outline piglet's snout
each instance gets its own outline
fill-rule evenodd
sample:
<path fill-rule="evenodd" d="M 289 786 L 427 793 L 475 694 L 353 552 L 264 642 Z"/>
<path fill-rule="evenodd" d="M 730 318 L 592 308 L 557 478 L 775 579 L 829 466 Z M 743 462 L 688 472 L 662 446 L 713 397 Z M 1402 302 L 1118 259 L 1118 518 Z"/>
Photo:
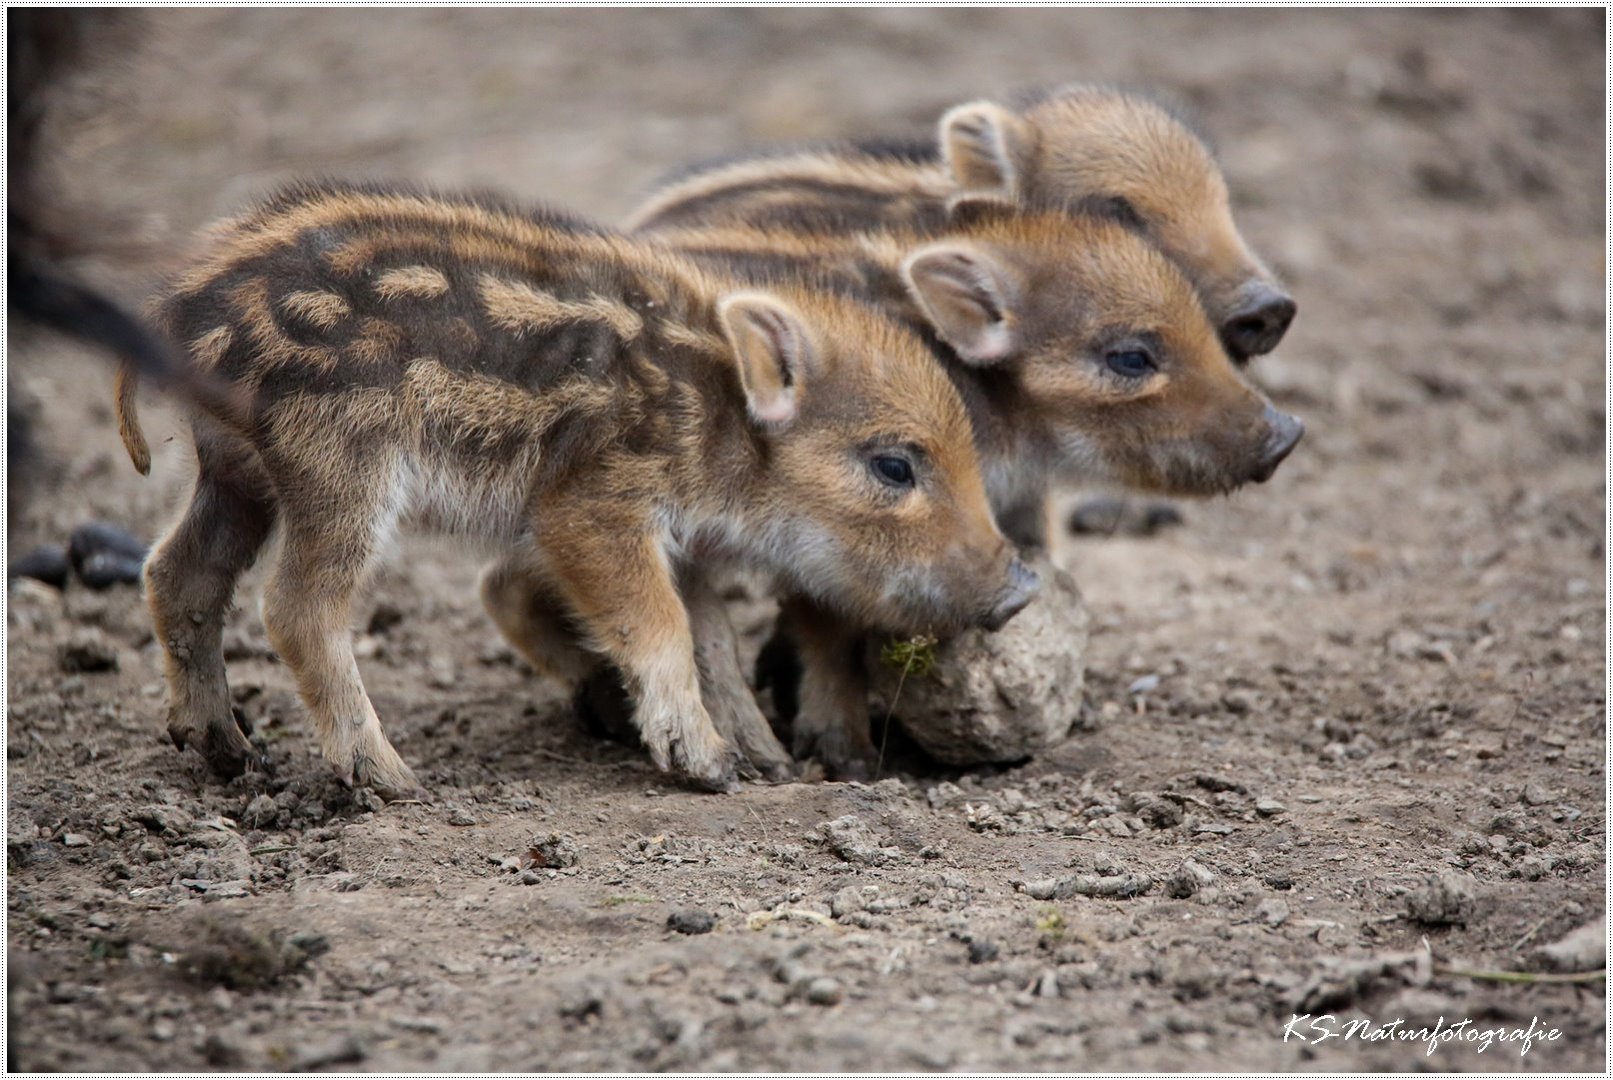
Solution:
<path fill-rule="evenodd" d="M 1016 557 L 1010 565 L 1008 586 L 997 603 L 980 621 L 980 625 L 987 630 L 994 632 L 1000 629 L 1033 600 L 1040 588 L 1040 577 Z"/>
<path fill-rule="evenodd" d="M 1258 483 L 1263 483 L 1272 477 L 1281 463 L 1298 444 L 1305 431 L 1305 423 L 1296 417 L 1280 412 L 1268 405 L 1264 411 L 1269 433 L 1262 447 L 1260 456 L 1251 475 L 1251 479 Z"/>

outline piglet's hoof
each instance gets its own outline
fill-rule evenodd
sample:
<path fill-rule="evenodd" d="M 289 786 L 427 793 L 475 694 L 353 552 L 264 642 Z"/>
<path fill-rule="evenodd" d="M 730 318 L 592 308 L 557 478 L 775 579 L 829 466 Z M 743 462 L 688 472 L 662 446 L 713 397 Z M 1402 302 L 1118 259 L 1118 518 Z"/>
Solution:
<path fill-rule="evenodd" d="M 678 764 L 675 770 L 685 782 L 697 790 L 730 795 L 741 790 L 739 774 L 740 760 L 737 755 L 730 752 L 721 756 L 718 760 L 703 767 L 697 767 L 683 759 L 683 755 L 678 752 L 682 747 L 674 744 L 674 759 Z"/>
<path fill-rule="evenodd" d="M 639 732 L 633 720 L 633 703 L 616 668 L 604 667 L 590 674 L 578 685 L 573 697 L 573 711 L 584 727 L 594 735 L 611 741 L 628 745 L 637 745 L 640 741 Z"/>
<path fill-rule="evenodd" d="M 77 527 L 70 536 L 67 553 L 73 568 L 83 582 L 92 589 L 99 590 L 118 584 L 138 584 L 148 548 L 144 543 L 119 526 L 102 522 L 90 522 Z"/>
<path fill-rule="evenodd" d="M 193 748 L 203 757 L 212 773 L 221 780 L 232 780 L 242 775 L 250 768 L 260 772 L 268 772 L 270 767 L 268 757 L 257 752 L 247 738 L 250 726 L 238 709 L 232 709 L 232 720 L 227 724 L 210 724 L 199 732 L 177 717 L 171 717 L 168 724 L 169 735 L 177 749 Z"/>
<path fill-rule="evenodd" d="M 417 781 L 410 769 L 399 762 L 384 768 L 361 754 L 350 769 L 336 769 L 336 777 L 345 787 L 366 787 L 385 802 L 413 801 L 428 804 L 434 801 L 429 791 Z"/>

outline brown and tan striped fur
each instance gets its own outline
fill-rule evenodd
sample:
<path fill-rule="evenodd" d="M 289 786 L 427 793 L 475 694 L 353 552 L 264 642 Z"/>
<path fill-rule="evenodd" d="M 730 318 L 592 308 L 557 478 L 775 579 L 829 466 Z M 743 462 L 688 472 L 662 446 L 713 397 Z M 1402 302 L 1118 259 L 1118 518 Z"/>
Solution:
<path fill-rule="evenodd" d="M 958 203 L 989 197 L 1022 208 L 1066 209 L 1106 215 L 1142 234 L 1182 268 L 1199 292 L 1229 351 L 1238 362 L 1276 347 L 1292 318 L 1295 306 L 1243 239 L 1233 219 L 1225 179 L 1206 142 L 1168 109 L 1141 95 L 1101 87 L 1073 86 L 1009 107 L 983 101 L 957 106 L 942 118 L 935 141 L 906 143 L 871 141 L 743 157 L 692 170 L 656 191 L 631 218 L 628 227 L 641 231 L 730 225 L 783 227 L 796 231 L 841 233 L 901 229 L 937 236 L 949 228 Z"/>
<path fill-rule="evenodd" d="M 586 643 L 625 672 L 644 739 L 657 763 L 714 789 L 734 783 L 736 751 L 703 707 L 690 620 L 676 583 L 687 565 L 731 561 L 776 573 L 786 587 L 878 626 L 947 628 L 1002 622 L 1030 598 L 1023 572 L 991 517 L 961 401 L 916 335 L 857 301 L 785 286 L 758 292 L 693 264 L 664 246 L 480 200 L 380 188 L 316 185 L 296 187 L 214 230 L 200 255 L 161 300 L 162 323 L 198 366 L 251 393 L 251 414 L 243 424 L 196 416 L 197 484 L 189 509 L 147 563 L 148 601 L 167 657 L 173 738 L 197 745 L 221 773 L 240 772 L 249 747 L 231 717 L 218 636 L 237 578 L 276 527 L 284 544 L 262 604 L 270 639 L 296 676 L 328 759 L 341 777 L 397 794 L 418 786 L 385 737 L 355 667 L 348 626 L 354 596 L 397 528 L 413 523 L 489 542 L 508 553 L 490 575 L 557 599 Z M 912 484 L 883 482 L 876 465 L 891 455 L 912 463 Z M 517 624 L 500 625 L 523 646 L 541 646 Z"/>
<path fill-rule="evenodd" d="M 1052 484 L 1101 482 L 1177 495 L 1214 495 L 1266 477 L 1298 438 L 1299 422 L 1276 412 L 1226 354 L 1192 286 L 1178 268 L 1143 239 L 1114 222 L 1090 216 L 979 205 L 938 240 L 913 231 L 892 230 L 855 236 L 785 229 L 724 226 L 661 230 L 657 236 L 703 264 L 739 273 L 756 283 L 803 281 L 850 291 L 922 331 L 967 406 L 992 505 L 1001 527 L 1023 549 L 1044 547 L 1047 491 Z M 802 647 L 808 666 L 795 731 L 797 752 L 818 754 L 837 773 L 859 775 L 872 751 L 858 675 L 860 627 L 802 597 L 785 604 L 785 622 Z M 1121 376 L 1108 365 L 1113 352 L 1144 351 L 1153 368 L 1140 377 Z"/>

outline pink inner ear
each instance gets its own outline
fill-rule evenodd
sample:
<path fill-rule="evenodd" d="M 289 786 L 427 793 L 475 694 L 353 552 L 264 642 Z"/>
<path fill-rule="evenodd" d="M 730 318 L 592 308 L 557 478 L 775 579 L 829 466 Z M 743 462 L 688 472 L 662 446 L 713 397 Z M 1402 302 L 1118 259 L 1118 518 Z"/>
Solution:
<path fill-rule="evenodd" d="M 1013 336 L 1007 324 L 1002 321 L 996 321 L 984 327 L 975 339 L 965 344 L 953 344 L 961 358 L 972 364 L 991 364 L 1008 358 L 1013 352 Z"/>
<path fill-rule="evenodd" d="M 793 392 L 787 390 L 766 400 L 752 398 L 750 405 L 751 413 L 756 420 L 765 424 L 784 424 L 793 419 L 796 414 L 796 406 Z"/>

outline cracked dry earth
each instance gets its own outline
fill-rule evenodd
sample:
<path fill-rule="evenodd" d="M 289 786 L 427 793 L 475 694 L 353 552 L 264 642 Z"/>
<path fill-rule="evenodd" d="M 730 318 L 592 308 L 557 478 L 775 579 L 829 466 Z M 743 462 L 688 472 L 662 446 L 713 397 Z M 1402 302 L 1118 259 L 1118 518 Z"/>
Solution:
<path fill-rule="evenodd" d="M 1158 85 L 1189 101 L 1218 139 L 1246 233 L 1300 298 L 1297 327 L 1252 373 L 1311 433 L 1270 485 L 1184 508 L 1185 524 L 1152 537 L 1065 538 L 1056 555 L 1083 586 L 1093 616 L 1083 721 L 1072 739 L 1022 766 L 955 772 L 893 752 L 893 775 L 867 786 L 809 782 L 700 796 L 665 782 L 637 750 L 596 740 L 499 644 L 473 596 L 478 557 L 437 541 L 407 541 L 359 614 L 363 671 L 390 732 L 438 801 L 389 805 L 338 788 L 318 760 L 288 675 L 263 642 L 252 574 L 228 630 L 233 689 L 274 768 L 223 785 L 164 742 L 159 659 L 137 591 L 13 586 L 7 609 L 7 894 L 13 1045 L 26 1069 L 1319 1069 L 1600 1070 L 1606 1053 L 1601 982 L 1502 983 L 1453 972 L 1544 969 L 1543 947 L 1601 914 L 1606 874 L 1602 12 L 922 12 L 154 11 L 146 45 L 108 69 L 63 146 L 64 189 L 140 215 L 156 256 L 89 265 L 118 294 L 137 301 L 188 231 L 291 173 L 390 176 L 499 188 L 617 220 L 665 167 L 751 142 L 919 128 L 959 99 L 1077 77 Z M 97 518 L 156 535 L 189 482 L 182 440 L 160 451 L 150 481 L 127 468 L 110 419 L 110 368 L 59 341 L 19 340 L 9 355 L 13 383 L 36 397 L 45 464 L 7 528 L 13 554 Z M 1515 1047 L 1282 1040 L 1293 1011 L 1561 1030 L 1520 1058 Z M 179 428 L 155 398 L 145 410 L 154 444 Z M 766 605 L 742 608 L 752 649 L 764 631 Z"/>

